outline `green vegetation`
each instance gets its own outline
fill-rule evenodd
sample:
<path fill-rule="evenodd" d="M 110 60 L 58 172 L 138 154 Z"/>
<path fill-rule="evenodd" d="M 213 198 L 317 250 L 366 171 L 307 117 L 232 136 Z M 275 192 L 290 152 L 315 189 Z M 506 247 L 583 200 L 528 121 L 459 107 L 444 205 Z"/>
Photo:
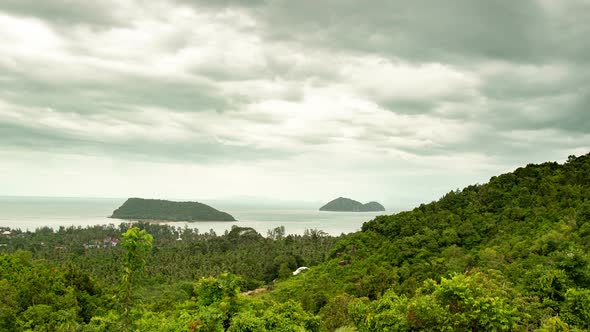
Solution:
<path fill-rule="evenodd" d="M 265 238 L 251 229 L 235 227 L 224 235 L 146 224 L 86 228 L 40 229 L 32 233 L 13 231 L 5 247 L 0 247 L 0 331 L 110 331 L 128 328 L 138 331 L 507 331 L 588 331 L 590 324 L 590 155 L 570 157 L 565 164 L 549 163 L 528 166 L 493 178 L 488 183 L 450 192 L 439 200 L 399 214 L 378 217 L 364 224 L 361 232 L 333 238 L 313 229 L 302 236 L 285 235 L 283 229 L 270 230 Z M 134 274 L 128 320 L 125 316 L 125 277 Z M 139 247 L 113 245 L 112 237 L 118 236 L 142 243 Z M 97 238 L 109 237 L 111 242 L 102 241 L 100 247 L 82 247 Z M 311 267 L 295 277 L 290 272 L 302 264 Z M 152 249 L 148 251 L 151 235 L 153 239 Z"/>
<path fill-rule="evenodd" d="M 126 329 L 131 330 L 132 324 L 130 319 L 131 309 L 133 306 L 133 290 L 139 279 L 147 262 L 147 255 L 152 247 L 153 236 L 145 231 L 133 226 L 123 234 L 123 240 L 122 245 L 124 249 L 123 268 L 122 281 L 121 279 L 122 292 L 121 301 L 123 305 L 123 324 Z"/>
<path fill-rule="evenodd" d="M 381 211 L 385 211 L 385 208 L 379 203 L 374 201 L 364 204 L 352 199 L 341 197 L 333 200 L 323 206 L 318 210 L 323 211 L 348 212 L 366 212 Z"/>
<path fill-rule="evenodd" d="M 205 204 L 197 202 L 177 202 L 162 200 L 135 198 L 129 198 L 124 204 L 113 212 L 112 218 L 132 220 L 152 220 L 175 221 L 236 221 L 233 217 L 227 213 L 219 211 Z"/>
<path fill-rule="evenodd" d="M 411 211 L 376 218 L 364 224 L 361 232 L 345 236 L 334 247 L 331 260 L 312 269 L 300 278 L 292 278 L 279 285 L 273 293 L 275 299 L 296 299 L 309 311 L 321 315 L 326 326 L 340 326 L 342 311 L 348 319 L 343 321 L 361 331 L 396 330 L 558 330 L 559 325 L 567 329 L 587 329 L 588 305 L 588 291 L 590 284 L 590 154 L 579 157 L 570 157 L 566 164 L 547 163 L 520 168 L 513 172 L 492 178 L 489 183 L 450 192 L 438 201 L 422 205 Z M 347 298 L 347 306 L 341 303 Z"/>

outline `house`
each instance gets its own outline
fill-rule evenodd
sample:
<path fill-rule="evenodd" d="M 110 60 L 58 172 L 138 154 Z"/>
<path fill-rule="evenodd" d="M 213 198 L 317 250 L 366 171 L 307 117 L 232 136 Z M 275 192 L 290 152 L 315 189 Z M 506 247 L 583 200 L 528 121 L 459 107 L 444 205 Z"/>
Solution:
<path fill-rule="evenodd" d="M 115 246 L 119 243 L 119 239 L 110 237 L 105 237 L 103 241 L 103 247 Z"/>

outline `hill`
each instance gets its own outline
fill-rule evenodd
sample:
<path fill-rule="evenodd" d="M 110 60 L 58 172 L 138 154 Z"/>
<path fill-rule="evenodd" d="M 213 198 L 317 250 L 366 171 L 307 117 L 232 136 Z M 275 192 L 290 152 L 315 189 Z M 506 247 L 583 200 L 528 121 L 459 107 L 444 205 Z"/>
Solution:
<path fill-rule="evenodd" d="M 364 204 L 352 199 L 341 197 L 333 200 L 323 206 L 318 210 L 323 211 L 348 212 L 366 212 L 381 211 L 385 211 L 385 208 L 379 203 L 374 201 Z"/>
<path fill-rule="evenodd" d="M 0 252 L 0 331 L 123 331 L 394 331 L 588 331 L 590 326 L 590 159 L 590 154 L 571 158 L 563 164 L 552 162 L 518 168 L 513 172 L 493 177 L 485 184 L 476 184 L 448 193 L 437 201 L 421 205 L 410 211 L 379 217 L 365 223 L 359 232 L 332 238 L 317 230 L 309 230 L 303 235 L 286 235 L 283 226 L 270 231 L 265 237 L 250 228 L 236 227 L 222 235 L 193 229 L 146 223 L 128 224 L 59 229 L 39 228 L 35 232 L 16 230 L 1 240 Z M 125 288 L 133 301 L 128 302 L 121 295 Z M 310 268 L 296 275 L 291 272 L 302 266 Z M 122 307 L 134 314 L 128 321 Z M 121 238 L 121 245 L 114 244 L 113 237 Z"/>
<path fill-rule="evenodd" d="M 215 209 L 205 204 L 197 202 L 178 202 L 163 200 L 135 198 L 129 198 L 124 204 L 113 212 L 112 218 L 132 220 L 153 220 L 176 221 L 235 221 L 234 217 L 227 213 Z"/>
<path fill-rule="evenodd" d="M 279 284 L 272 293 L 275 300 L 297 299 L 308 310 L 319 313 L 327 327 L 354 326 L 358 331 L 401 330 L 540 330 L 547 331 L 589 329 L 590 322 L 590 154 L 578 157 L 571 156 L 565 164 L 550 162 L 518 168 L 514 172 L 492 177 L 487 184 L 476 184 L 446 194 L 439 200 L 399 214 L 378 217 L 364 224 L 361 231 L 347 236 L 336 244 L 328 261 L 302 275 Z"/>

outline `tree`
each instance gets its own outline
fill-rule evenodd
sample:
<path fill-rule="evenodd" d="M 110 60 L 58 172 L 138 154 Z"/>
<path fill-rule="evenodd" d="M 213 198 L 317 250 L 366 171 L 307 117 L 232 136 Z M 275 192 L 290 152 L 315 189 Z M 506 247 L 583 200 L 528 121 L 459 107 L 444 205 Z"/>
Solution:
<path fill-rule="evenodd" d="M 122 283 L 123 288 L 122 301 L 124 311 L 123 314 L 123 321 L 124 325 L 127 329 L 131 329 L 130 313 L 132 306 L 132 298 L 133 290 L 147 262 L 146 258 L 152 246 L 153 236 L 144 230 L 141 230 L 137 227 L 132 227 L 123 234 L 123 238 L 122 245 L 125 252 L 124 257 Z"/>
<path fill-rule="evenodd" d="M 563 316 L 563 320 L 568 323 L 577 326 L 584 328 L 590 328 L 590 290 L 584 289 L 569 289 L 565 296 L 565 300 L 562 306 L 561 312 Z"/>

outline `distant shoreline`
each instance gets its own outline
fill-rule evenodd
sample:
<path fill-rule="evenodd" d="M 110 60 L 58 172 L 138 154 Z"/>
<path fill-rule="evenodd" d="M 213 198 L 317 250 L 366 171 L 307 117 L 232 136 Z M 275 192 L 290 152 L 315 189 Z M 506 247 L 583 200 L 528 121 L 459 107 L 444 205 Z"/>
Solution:
<path fill-rule="evenodd" d="M 224 221 L 218 220 L 177 220 L 155 219 L 147 219 L 129 218 L 125 218 L 109 216 L 106 218 L 112 219 L 116 219 L 130 221 L 142 222 L 149 223 L 158 224 L 174 222 L 196 223 L 205 222 L 221 222 L 223 223 L 238 222 L 238 220 L 232 220 L 234 221 L 226 220 L 222 220 Z"/>

